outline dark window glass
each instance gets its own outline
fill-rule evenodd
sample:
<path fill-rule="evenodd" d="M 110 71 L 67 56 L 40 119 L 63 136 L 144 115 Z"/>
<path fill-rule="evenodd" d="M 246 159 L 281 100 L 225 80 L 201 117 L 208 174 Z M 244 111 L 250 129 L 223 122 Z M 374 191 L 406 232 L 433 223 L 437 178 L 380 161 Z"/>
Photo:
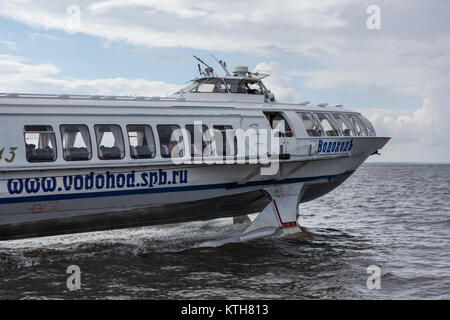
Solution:
<path fill-rule="evenodd" d="M 212 156 L 212 149 L 211 136 L 206 125 L 195 124 L 193 125 L 189 124 L 185 126 L 185 127 L 189 135 L 188 137 L 191 148 L 191 157 L 201 157 L 203 156 L 208 157 Z"/>
<path fill-rule="evenodd" d="M 226 84 L 228 89 L 230 93 L 251 94 L 259 95 L 263 95 L 264 91 L 262 87 L 258 81 L 245 79 L 225 79 Z"/>
<path fill-rule="evenodd" d="M 98 151 L 98 155 L 101 160 L 114 160 L 123 159 L 125 155 L 124 141 L 122 131 L 120 125 L 95 125 L 95 129 L 97 141 Z"/>
<path fill-rule="evenodd" d="M 57 154 L 55 134 L 53 131 L 52 126 L 40 125 L 28 125 L 24 127 L 24 134 L 26 149 L 26 157 L 29 162 L 51 162 L 56 160 Z"/>
<path fill-rule="evenodd" d="M 156 150 L 154 137 L 152 129 L 149 125 L 128 125 L 127 128 L 129 140 L 131 157 L 134 159 L 145 159 L 154 158 L 156 155 Z"/>
<path fill-rule="evenodd" d="M 286 120 L 284 116 L 280 113 L 264 112 L 265 115 L 267 119 L 268 119 L 272 129 L 279 129 L 280 131 L 280 137 L 293 137 L 293 132 L 289 124 Z M 282 132 L 284 129 L 284 133 Z"/>
<path fill-rule="evenodd" d="M 214 138 L 216 146 L 216 152 L 218 156 L 235 156 L 237 153 L 237 138 L 233 129 L 232 125 L 213 125 L 214 133 Z"/>
<path fill-rule="evenodd" d="M 63 156 L 66 161 L 77 161 L 90 160 L 92 155 L 91 142 L 88 126 L 84 125 L 61 125 L 60 128 L 63 144 Z"/>
<path fill-rule="evenodd" d="M 315 137 L 319 136 L 323 136 L 323 130 L 319 121 L 312 113 L 308 112 L 300 112 L 298 113 L 304 124 L 304 126 L 309 136 Z"/>
<path fill-rule="evenodd" d="M 335 119 L 341 130 L 344 136 L 354 136 L 356 135 L 355 130 L 351 122 L 347 116 L 345 114 L 341 113 L 333 113 L 332 115 L 334 119 Z"/>
<path fill-rule="evenodd" d="M 161 155 L 163 158 L 182 157 L 184 156 L 184 144 L 182 132 L 180 126 L 176 125 L 158 125 L 157 127 L 160 143 Z"/>
<path fill-rule="evenodd" d="M 327 136 L 339 136 L 340 134 L 339 128 L 335 121 L 334 120 L 329 114 L 325 113 L 316 113 L 315 115 L 319 120 L 324 131 Z"/>
<path fill-rule="evenodd" d="M 356 131 L 356 135 L 359 136 L 368 136 L 367 128 L 361 119 L 355 115 L 351 114 L 347 114 L 347 115 L 349 118 Z"/>

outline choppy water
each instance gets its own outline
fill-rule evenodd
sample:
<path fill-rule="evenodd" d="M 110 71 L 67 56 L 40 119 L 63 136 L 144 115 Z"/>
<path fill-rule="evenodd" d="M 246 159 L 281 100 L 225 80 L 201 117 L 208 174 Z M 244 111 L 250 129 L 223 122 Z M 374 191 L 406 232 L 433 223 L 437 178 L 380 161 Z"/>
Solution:
<path fill-rule="evenodd" d="M 365 165 L 340 187 L 328 195 L 300 206 L 302 211 L 299 222 L 307 231 L 296 238 L 269 238 L 239 243 L 238 238 L 246 225 L 232 225 L 232 219 L 220 219 L 214 221 L 83 234 L 5 242 L 0 242 L 0 299 L 76 299 L 80 298 L 153 299 L 355 299 L 363 298 L 374 299 L 450 299 L 450 165 Z M 81 268 L 81 290 L 71 292 L 66 288 L 67 267 L 74 264 Z M 381 289 L 369 290 L 366 285 L 368 275 L 366 267 L 377 264 L 381 270 Z"/>

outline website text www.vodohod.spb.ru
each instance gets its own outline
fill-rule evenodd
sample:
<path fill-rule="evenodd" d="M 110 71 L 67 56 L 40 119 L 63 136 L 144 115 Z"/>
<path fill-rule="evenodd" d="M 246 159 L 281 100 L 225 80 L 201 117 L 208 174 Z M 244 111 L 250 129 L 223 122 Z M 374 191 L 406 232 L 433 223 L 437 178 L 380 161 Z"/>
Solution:
<path fill-rule="evenodd" d="M 70 175 L 58 177 L 24 178 L 9 179 L 7 183 L 7 189 L 10 195 L 19 194 L 29 194 L 42 193 L 65 192 L 87 190 L 118 189 L 127 188 L 151 188 L 155 186 L 184 184 L 188 183 L 188 170 L 173 170 L 169 171 L 160 169 L 155 171 L 143 172 L 137 173 L 133 171 L 126 173 L 112 173 L 108 171 L 104 173 L 99 173 L 91 172 L 86 175 Z"/>

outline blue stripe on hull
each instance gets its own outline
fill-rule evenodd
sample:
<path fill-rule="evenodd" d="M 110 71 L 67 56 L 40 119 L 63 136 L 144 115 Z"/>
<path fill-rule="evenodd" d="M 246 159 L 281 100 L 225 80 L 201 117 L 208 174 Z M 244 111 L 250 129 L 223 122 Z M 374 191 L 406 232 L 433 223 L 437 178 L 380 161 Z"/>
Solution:
<path fill-rule="evenodd" d="M 190 186 L 174 187 L 141 189 L 109 191 L 101 192 L 79 193 L 45 195 L 21 197 L 5 198 L 0 198 L 0 204 L 26 203 L 31 202 L 36 202 L 60 200 L 67 200 L 93 198 L 134 195 L 175 192 L 221 189 L 232 189 L 279 184 L 286 184 L 302 182 L 308 182 L 323 179 L 332 179 L 342 175 L 350 174 L 354 172 L 354 171 L 348 171 L 342 174 L 312 177 L 298 178 L 291 178 L 279 181 L 274 180 L 258 181 L 247 182 L 247 183 L 241 185 L 237 183 L 230 183 L 214 184 Z"/>

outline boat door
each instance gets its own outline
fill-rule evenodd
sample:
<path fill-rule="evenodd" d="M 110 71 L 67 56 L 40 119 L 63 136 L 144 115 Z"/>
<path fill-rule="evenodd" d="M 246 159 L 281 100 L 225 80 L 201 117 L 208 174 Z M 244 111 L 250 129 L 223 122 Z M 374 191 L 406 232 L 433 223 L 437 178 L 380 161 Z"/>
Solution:
<path fill-rule="evenodd" d="M 286 119 L 285 115 L 280 112 L 264 112 L 265 115 L 269 122 L 272 129 L 279 129 L 280 147 L 280 155 L 286 155 L 291 153 L 295 147 L 295 138 L 293 134 L 292 127 Z"/>
<path fill-rule="evenodd" d="M 241 128 L 245 130 L 245 152 L 248 157 L 255 159 L 260 156 L 260 152 L 264 152 L 261 146 L 262 143 L 260 135 L 260 130 L 267 127 L 266 123 L 264 118 L 258 117 L 241 117 Z"/>

